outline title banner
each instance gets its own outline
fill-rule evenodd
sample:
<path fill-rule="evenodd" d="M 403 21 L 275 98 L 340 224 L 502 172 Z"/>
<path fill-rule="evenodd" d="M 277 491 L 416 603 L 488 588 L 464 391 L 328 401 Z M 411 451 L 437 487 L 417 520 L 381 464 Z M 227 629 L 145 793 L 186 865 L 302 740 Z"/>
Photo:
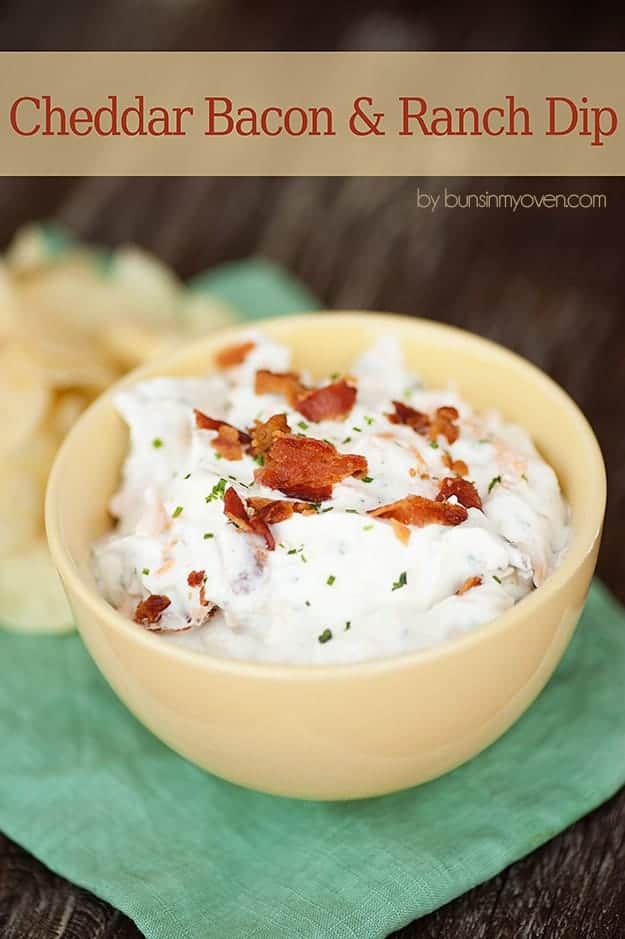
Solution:
<path fill-rule="evenodd" d="M 132 175 L 543 176 L 611 176 L 625 173 L 625 53 L 170 53 L 152 52 L 28 53 L 0 53 L 1 175 Z"/>

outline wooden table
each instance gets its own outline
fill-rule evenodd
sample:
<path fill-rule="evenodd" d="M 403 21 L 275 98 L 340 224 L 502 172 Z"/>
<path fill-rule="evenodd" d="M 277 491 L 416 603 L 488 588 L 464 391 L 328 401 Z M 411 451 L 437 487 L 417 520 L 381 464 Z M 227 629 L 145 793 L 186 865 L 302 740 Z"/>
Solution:
<path fill-rule="evenodd" d="M 624 184 L 621 180 L 393 179 L 126 179 L 0 180 L 0 243 L 4 246 L 17 226 L 30 219 L 52 216 L 72 227 L 80 236 L 112 245 L 133 240 L 156 252 L 185 277 L 221 261 L 257 253 L 281 263 L 307 283 L 329 307 L 391 310 L 455 323 L 507 344 L 545 369 L 569 391 L 590 417 L 604 450 L 610 479 L 610 502 L 599 573 L 625 602 L 625 557 L 622 528 L 625 511 L 625 435 L 622 430 L 625 395 L 625 265 L 623 255 Z M 580 48 L 619 48 L 617 22 L 564 8 L 540 9 L 538 35 L 530 8 L 513 11 L 492 3 L 476 14 L 471 7 L 439 5 L 414 14 L 408 4 L 360 2 L 357 13 L 336 4 L 330 19 L 317 7 L 282 2 L 213 4 L 158 2 L 115 3 L 81 6 L 74 0 L 58 0 L 53 6 L 30 0 L 3 5 L 3 48 L 380 48 Z M 621 939 L 625 932 L 625 794 L 624 790 L 611 801 L 496 878 L 396 934 L 404 939 L 520 939 Z M 23 850 L 0 836 L 0 935 L 6 939 L 105 939 L 127 939 L 141 935 L 128 919 L 97 898 L 51 873 Z M 445 184 L 456 192 L 603 192 L 608 208 L 585 210 L 420 210 L 416 204 L 416 188 L 440 191 Z"/>

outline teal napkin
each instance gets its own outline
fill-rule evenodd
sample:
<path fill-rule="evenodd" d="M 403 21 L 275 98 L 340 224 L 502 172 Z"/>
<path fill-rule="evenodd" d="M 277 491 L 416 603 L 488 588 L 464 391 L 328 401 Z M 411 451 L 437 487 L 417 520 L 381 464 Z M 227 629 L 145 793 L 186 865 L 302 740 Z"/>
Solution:
<path fill-rule="evenodd" d="M 101 678 L 78 636 L 40 637 L 0 634 L 0 828 L 57 872 L 93 891 L 129 915 L 149 939 L 314 939 L 375 939 L 442 905 L 540 845 L 613 794 L 625 780 L 625 612 L 599 583 L 594 584 L 576 637 L 551 682 L 531 709 L 503 738 L 471 762 L 435 782 L 395 795 L 353 803 L 302 803 L 247 791 L 206 774 L 166 748 L 130 715 Z M 270 312 L 261 295 L 265 289 L 279 311 L 313 305 L 312 299 L 270 266 L 255 262 L 213 275 L 228 300 L 237 306 L 237 284 L 243 285 L 248 314 Z"/>

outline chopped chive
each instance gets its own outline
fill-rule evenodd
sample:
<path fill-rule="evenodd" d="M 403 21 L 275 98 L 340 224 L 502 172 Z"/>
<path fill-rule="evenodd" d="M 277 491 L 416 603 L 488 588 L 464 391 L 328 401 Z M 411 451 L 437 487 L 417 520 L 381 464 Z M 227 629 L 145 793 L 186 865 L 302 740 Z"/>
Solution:
<path fill-rule="evenodd" d="M 373 424 L 375 419 L 376 418 L 374 418 L 370 416 L 364 416 L 364 420 L 369 426 Z"/>
<path fill-rule="evenodd" d="M 433 449 L 438 449 L 439 447 L 439 445 L 437 441 L 433 439 L 431 440 L 430 441 L 429 446 Z"/>
<path fill-rule="evenodd" d="M 303 553 L 301 553 L 300 556 L 300 558 L 303 563 L 307 563 L 307 559 Z"/>
<path fill-rule="evenodd" d="M 333 446 L 332 442 L 327 438 L 322 438 L 324 442 L 332 446 Z"/>
<path fill-rule="evenodd" d="M 183 506 L 179 505 L 173 510 L 172 517 L 175 518 L 179 517 L 182 514 L 183 510 Z"/>
<path fill-rule="evenodd" d="M 347 513 L 358 514 L 358 510 L 354 508 L 346 508 L 344 511 Z"/>
<path fill-rule="evenodd" d="M 496 575 L 492 575 L 494 581 L 495 581 L 499 584 L 503 583 L 502 582 L 500 578 Z"/>
<path fill-rule="evenodd" d="M 187 473 L 183 478 L 185 480 L 189 479 L 191 475 L 191 473 Z"/>
<path fill-rule="evenodd" d="M 498 475 L 492 478 L 490 482 L 488 488 L 488 493 L 490 494 L 495 486 L 502 483 L 502 479 L 501 475 Z"/>
<path fill-rule="evenodd" d="M 204 498 L 207 503 L 215 500 L 219 498 L 223 498 L 227 484 L 227 480 L 225 478 L 221 478 L 218 483 L 214 485 L 209 495 Z"/>
<path fill-rule="evenodd" d="M 362 482 L 366 483 L 370 483 L 373 482 L 373 477 L 367 476 L 363 477 L 362 478 Z"/>
<path fill-rule="evenodd" d="M 261 454 L 255 454 L 253 458 L 256 463 L 261 466 L 264 466 L 265 460 L 264 461 L 264 456 Z"/>
<path fill-rule="evenodd" d="M 330 376 L 331 380 L 335 380 L 339 378 L 341 373 L 339 372 L 333 372 Z"/>
<path fill-rule="evenodd" d="M 528 482 L 528 478 L 526 474 L 524 472 L 521 476 L 522 479 L 526 482 Z"/>
<path fill-rule="evenodd" d="M 329 512 L 333 510 L 333 507 L 331 506 L 329 507 L 328 507 L 321 509 L 321 513 L 325 513 Z"/>
<path fill-rule="evenodd" d="M 223 458 L 221 453 L 217 452 L 214 455 L 216 460 L 220 460 Z"/>
<path fill-rule="evenodd" d="M 489 438 L 482 438 L 477 441 L 481 444 L 486 444 L 491 442 Z"/>
<path fill-rule="evenodd" d="M 311 604 L 309 600 L 306 600 L 305 603 L 306 606 L 309 607 L 311 606 Z"/>
<path fill-rule="evenodd" d="M 356 432 L 362 432 L 362 428 L 361 428 L 357 426 L 353 426 L 353 430 Z"/>
<path fill-rule="evenodd" d="M 352 441 L 352 437 L 351 436 L 347 436 L 342 442 L 343 445 L 350 443 Z"/>
<path fill-rule="evenodd" d="M 363 531 L 368 531 L 373 530 L 374 526 L 374 524 L 369 524 L 364 526 L 363 527 Z"/>
<path fill-rule="evenodd" d="M 148 576 L 150 573 L 150 569 L 148 568 L 143 568 L 142 573 L 144 576 Z"/>
<path fill-rule="evenodd" d="M 326 643 L 332 639 L 332 631 L 326 627 L 318 637 L 318 641 L 322 644 Z"/>
<path fill-rule="evenodd" d="M 331 574 L 332 575 L 329 575 L 326 581 L 326 585 L 332 586 L 335 582 L 336 578 L 335 575 Z"/>
<path fill-rule="evenodd" d="M 351 621 L 346 621 L 344 629 L 347 631 L 351 628 Z"/>
<path fill-rule="evenodd" d="M 157 449 L 162 447 L 163 446 L 163 442 L 161 438 L 155 437 L 152 442 L 152 446 Z"/>
<path fill-rule="evenodd" d="M 394 582 L 392 588 L 393 591 L 402 587 L 406 586 L 407 582 L 407 572 L 405 571 L 400 574 L 400 575 L 397 581 Z"/>
<path fill-rule="evenodd" d="M 300 429 L 304 431 L 308 429 L 309 428 L 309 424 L 302 420 L 300 421 L 299 421 L 297 425 Z"/>
<path fill-rule="evenodd" d="M 293 549 L 288 550 L 287 554 L 290 555 L 296 554 L 297 553 L 297 549 L 295 548 L 291 548 Z"/>
<path fill-rule="evenodd" d="M 210 532 L 205 532 L 203 536 L 203 539 L 206 540 L 210 539 L 214 537 L 214 533 Z"/>

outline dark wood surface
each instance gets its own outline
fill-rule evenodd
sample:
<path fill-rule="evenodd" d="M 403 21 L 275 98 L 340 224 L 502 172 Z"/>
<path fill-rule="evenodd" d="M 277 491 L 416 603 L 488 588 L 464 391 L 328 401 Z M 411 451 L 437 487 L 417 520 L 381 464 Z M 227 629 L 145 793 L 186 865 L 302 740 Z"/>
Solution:
<path fill-rule="evenodd" d="M 625 440 L 622 411 L 625 394 L 625 265 L 623 261 L 624 180 L 212 179 L 0 180 L 0 246 L 4 246 L 17 226 L 31 219 L 54 216 L 85 238 L 113 245 L 133 240 L 156 252 L 185 277 L 221 261 L 258 253 L 281 263 L 307 283 L 328 306 L 385 309 L 452 322 L 505 343 L 539 364 L 568 389 L 592 420 L 605 453 L 610 482 L 609 509 L 599 572 L 625 602 L 625 558 L 621 528 L 625 515 Z M 486 4 L 477 14 L 472 5 L 376 3 L 334 5 L 331 17 L 315 5 L 245 2 L 226 4 L 145 0 L 81 6 L 75 0 L 29 1 L 0 5 L 0 46 L 6 49 L 140 48 L 431 49 L 618 49 L 622 44 L 617 13 L 596 3 L 590 12 L 560 4 L 550 9 Z M 395 934 L 402 939 L 621 939 L 625 934 L 625 794 L 624 790 L 611 801 L 496 878 Z M 5 939 L 130 939 L 141 935 L 128 919 L 96 897 L 56 876 L 14 843 L 0 836 L 0 935 Z M 605 192 L 607 209 L 547 211 L 448 210 L 430 214 L 416 208 L 416 187 L 439 191 L 444 184 L 458 192 Z"/>

